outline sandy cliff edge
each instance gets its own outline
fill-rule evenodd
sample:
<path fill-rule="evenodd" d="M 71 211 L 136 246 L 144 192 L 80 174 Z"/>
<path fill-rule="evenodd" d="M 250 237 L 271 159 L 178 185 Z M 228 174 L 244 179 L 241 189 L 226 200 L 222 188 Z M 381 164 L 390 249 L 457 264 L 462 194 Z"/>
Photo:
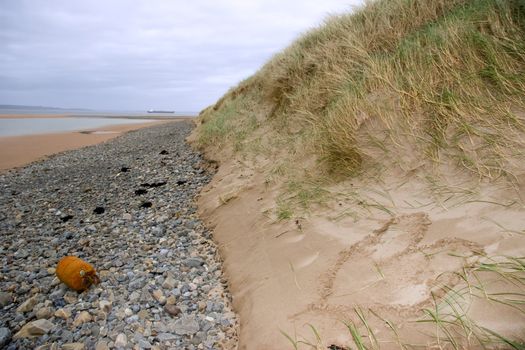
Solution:
<path fill-rule="evenodd" d="M 467 288 L 457 274 L 499 256 L 523 256 L 525 252 L 525 238 L 522 234 L 525 227 L 523 199 L 525 174 L 518 176 L 518 184 L 514 187 L 504 183 L 483 183 L 469 196 L 462 191 L 437 200 L 424 183 L 412 175 L 392 173 L 384 184 L 349 182 L 337 185 L 341 191 L 350 186 L 360 189 L 364 197 L 376 204 L 369 206 L 346 202 L 333 202 L 329 208 L 316 208 L 306 217 L 296 217 L 288 221 L 277 221 L 273 215 L 279 183 L 268 185 L 259 169 L 260 165 L 234 159 L 224 159 L 211 183 L 202 191 L 199 201 L 200 213 L 213 230 L 223 256 L 235 307 L 241 318 L 239 349 L 292 349 L 292 345 L 283 332 L 292 338 L 316 344 L 316 337 L 309 325 L 313 325 L 321 337 L 320 347 L 353 345 L 350 333 L 343 322 L 360 322 L 356 311 L 361 311 L 381 345 L 381 349 L 399 348 L 399 342 L 425 347 L 443 343 L 443 335 L 431 324 L 416 322 L 424 318 L 423 308 L 433 308 L 433 297 L 445 298 L 444 285 L 463 291 Z M 511 337 L 521 337 L 525 323 L 523 314 L 509 307 L 468 296 L 465 300 L 468 315 L 481 326 Z M 504 287 L 489 274 L 482 275 L 489 292 L 508 291 L 511 286 Z M 385 324 L 384 319 L 395 325 L 399 338 Z M 358 215 L 344 215 L 350 211 Z"/>

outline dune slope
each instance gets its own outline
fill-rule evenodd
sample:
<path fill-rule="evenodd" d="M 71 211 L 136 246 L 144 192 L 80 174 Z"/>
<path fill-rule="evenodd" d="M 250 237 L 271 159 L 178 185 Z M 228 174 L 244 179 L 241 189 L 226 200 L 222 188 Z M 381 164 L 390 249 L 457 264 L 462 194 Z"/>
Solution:
<path fill-rule="evenodd" d="M 201 211 L 215 231 L 225 262 L 236 307 L 241 317 L 240 348 L 252 349 L 311 348 L 344 347 L 393 348 L 410 345 L 461 348 L 522 346 L 525 332 L 524 297 L 525 216 L 523 201 L 525 185 L 524 146 L 525 106 L 525 5 L 524 1 L 384 0 L 370 3 L 350 14 L 329 18 L 324 25 L 308 32 L 201 114 L 192 141 L 220 164 L 219 172 L 200 198 Z"/>

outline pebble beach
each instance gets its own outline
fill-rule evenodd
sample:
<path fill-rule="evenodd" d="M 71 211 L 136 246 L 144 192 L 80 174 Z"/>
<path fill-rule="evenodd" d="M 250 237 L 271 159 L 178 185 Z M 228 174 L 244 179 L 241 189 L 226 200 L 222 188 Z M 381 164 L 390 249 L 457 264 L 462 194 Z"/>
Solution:
<path fill-rule="evenodd" d="M 132 131 L 104 143 L 55 155 L 22 168 L 0 173 L 0 260 L 0 348 L 13 349 L 227 349 L 235 347 L 239 320 L 231 308 L 231 299 L 221 268 L 221 260 L 211 232 L 197 217 L 195 199 L 202 187 L 210 181 L 215 169 L 184 141 L 193 128 L 190 121 L 168 123 Z M 60 258 L 72 255 L 83 259 L 95 267 L 102 282 L 81 293 L 71 290 L 56 278 L 56 266 Z"/>

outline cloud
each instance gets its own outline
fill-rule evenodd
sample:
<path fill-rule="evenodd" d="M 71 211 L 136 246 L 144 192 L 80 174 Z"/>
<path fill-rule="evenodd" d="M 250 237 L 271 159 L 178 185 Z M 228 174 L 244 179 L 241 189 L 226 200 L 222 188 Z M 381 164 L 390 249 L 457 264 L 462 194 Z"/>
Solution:
<path fill-rule="evenodd" d="M 82 1 L 60 0 L 2 0 L 0 14 L 0 103 L 48 105 L 102 109 L 135 109 L 160 108 L 197 111 L 212 103 L 236 83 L 252 74 L 271 56 L 286 46 L 303 31 L 319 24 L 328 13 L 345 11 L 360 0 L 295 1 L 255 0 L 201 0 L 188 2 L 179 0 L 98 0 Z"/>

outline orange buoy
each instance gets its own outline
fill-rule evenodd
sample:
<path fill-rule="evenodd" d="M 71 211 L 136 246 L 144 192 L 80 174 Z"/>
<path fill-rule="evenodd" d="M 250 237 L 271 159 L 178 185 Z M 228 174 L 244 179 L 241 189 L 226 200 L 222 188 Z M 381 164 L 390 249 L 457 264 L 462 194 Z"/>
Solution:
<path fill-rule="evenodd" d="M 71 256 L 66 256 L 59 261 L 56 270 L 57 277 L 65 284 L 69 287 L 79 292 L 82 292 L 91 286 L 91 284 L 98 284 L 100 280 L 96 273 L 95 268 L 90 264 L 77 257 Z"/>

